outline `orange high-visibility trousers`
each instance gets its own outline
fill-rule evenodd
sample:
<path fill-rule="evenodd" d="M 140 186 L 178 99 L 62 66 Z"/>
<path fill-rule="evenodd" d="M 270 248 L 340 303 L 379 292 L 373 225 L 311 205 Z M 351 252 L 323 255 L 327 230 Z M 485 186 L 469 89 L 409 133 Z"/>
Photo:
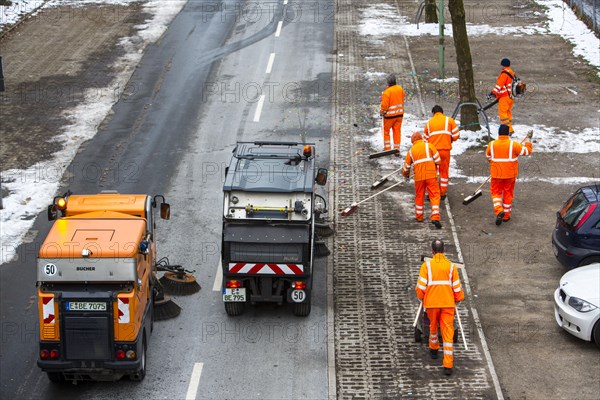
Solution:
<path fill-rule="evenodd" d="M 393 149 L 400 149 L 402 117 L 398 117 L 396 118 L 384 118 L 383 129 L 384 146 L 384 150 L 392 150 L 392 144 L 390 140 L 390 130 L 394 131 L 393 132 Z"/>
<path fill-rule="evenodd" d="M 450 150 L 441 150 L 437 149 L 440 156 L 441 161 L 439 165 L 440 190 L 442 196 L 446 195 L 447 193 L 449 182 L 449 177 L 450 155 Z"/>
<path fill-rule="evenodd" d="M 515 133 L 512 124 L 512 109 L 514 102 L 514 100 L 508 96 L 503 97 L 499 98 L 498 107 L 498 112 L 500 123 L 509 126 L 509 133 Z"/>
<path fill-rule="evenodd" d="M 425 190 L 427 189 L 431 206 L 431 215 L 430 219 L 439 221 L 440 219 L 439 207 L 440 201 L 440 191 L 437 178 L 431 178 L 425 180 L 415 181 L 415 208 L 416 218 L 418 221 L 422 221 L 424 216 L 424 204 Z"/>
<path fill-rule="evenodd" d="M 447 368 L 453 368 L 453 349 L 454 327 L 454 308 L 429 308 L 426 310 L 430 323 L 430 327 L 429 348 L 433 350 L 438 350 L 440 347 L 438 335 L 438 327 L 440 328 L 442 336 L 443 350 L 443 366 Z"/>
<path fill-rule="evenodd" d="M 514 196 L 514 190 L 516 178 L 499 179 L 500 178 L 491 178 L 491 183 L 490 188 L 492 200 L 494 208 L 494 212 L 496 216 L 503 211 L 505 212 L 503 219 L 506 220 L 510 218 L 512 208 L 512 204 Z"/>

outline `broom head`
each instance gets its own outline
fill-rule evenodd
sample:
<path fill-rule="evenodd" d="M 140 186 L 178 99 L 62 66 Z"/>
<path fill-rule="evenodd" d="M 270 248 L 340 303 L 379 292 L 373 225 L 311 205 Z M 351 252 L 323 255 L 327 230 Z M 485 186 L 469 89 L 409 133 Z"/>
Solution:
<path fill-rule="evenodd" d="M 391 149 L 393 150 L 388 150 L 376 153 L 374 153 L 370 154 L 368 158 L 371 159 L 377 158 L 381 157 L 395 154 L 399 154 L 399 149 Z"/>
<path fill-rule="evenodd" d="M 162 286 L 163 290 L 167 293 L 175 295 L 190 295 L 196 293 L 201 289 L 200 285 L 196 282 L 196 278 L 192 274 L 167 271 L 159 280 L 159 281 Z"/>
<path fill-rule="evenodd" d="M 387 182 L 388 180 L 388 178 L 382 178 L 378 180 L 371 185 L 371 190 L 375 189 L 381 186 Z"/>
<path fill-rule="evenodd" d="M 345 209 L 341 212 L 341 216 L 347 216 L 353 213 L 358 209 L 358 205 L 357 203 L 353 203 L 353 204 Z"/>
<path fill-rule="evenodd" d="M 478 198 L 482 196 L 482 192 L 481 190 L 477 190 L 475 193 L 467 197 L 463 200 L 463 205 L 467 205 L 471 203 L 477 199 Z"/>

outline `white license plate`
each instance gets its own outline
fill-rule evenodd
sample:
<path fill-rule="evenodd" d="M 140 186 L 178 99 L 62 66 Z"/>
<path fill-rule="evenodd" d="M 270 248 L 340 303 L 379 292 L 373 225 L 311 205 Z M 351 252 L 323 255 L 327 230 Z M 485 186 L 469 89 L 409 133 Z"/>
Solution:
<path fill-rule="evenodd" d="M 105 302 L 68 302 L 66 307 L 68 311 L 106 311 L 106 306 L 107 306 Z"/>
<path fill-rule="evenodd" d="M 223 301 L 226 302 L 245 302 L 246 300 L 246 288 L 224 288 L 223 295 Z"/>

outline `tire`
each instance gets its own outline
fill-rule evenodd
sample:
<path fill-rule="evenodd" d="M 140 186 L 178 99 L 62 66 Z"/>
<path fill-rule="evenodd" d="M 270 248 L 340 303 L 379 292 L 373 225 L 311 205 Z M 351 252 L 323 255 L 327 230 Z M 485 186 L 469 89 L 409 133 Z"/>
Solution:
<path fill-rule="evenodd" d="M 62 373 L 56 372 L 47 372 L 47 376 L 50 381 L 55 384 L 59 384 L 63 382 L 64 382 L 63 376 Z"/>
<path fill-rule="evenodd" d="M 238 316 L 242 314 L 244 309 L 244 303 L 242 302 L 226 302 L 224 304 L 225 306 L 225 310 L 228 316 Z"/>
<path fill-rule="evenodd" d="M 311 304 L 310 300 L 309 300 L 302 303 L 294 303 L 293 306 L 293 312 L 295 316 L 304 317 L 308 316 L 310 314 L 311 310 Z"/>
<path fill-rule="evenodd" d="M 598 321 L 597 321 L 593 329 L 592 336 L 595 343 L 598 348 L 600 349 L 600 320 Z"/>
<path fill-rule="evenodd" d="M 140 368 L 135 374 L 130 374 L 130 379 L 133 381 L 140 382 L 144 380 L 146 373 L 146 354 L 147 346 L 145 332 L 143 335 L 142 348 L 142 352 L 140 356 L 141 363 Z"/>
<path fill-rule="evenodd" d="M 578 264 L 578 267 L 580 267 L 594 263 L 600 262 L 600 256 L 592 256 L 584 259 Z"/>

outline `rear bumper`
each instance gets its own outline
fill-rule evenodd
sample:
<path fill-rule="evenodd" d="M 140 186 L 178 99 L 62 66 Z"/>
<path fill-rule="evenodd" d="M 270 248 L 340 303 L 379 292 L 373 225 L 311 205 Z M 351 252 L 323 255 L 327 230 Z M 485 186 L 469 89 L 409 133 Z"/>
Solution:
<path fill-rule="evenodd" d="M 131 374 L 137 372 L 141 367 L 141 360 L 127 361 L 72 361 L 50 360 L 38 360 L 37 365 L 45 372 L 79 373 L 80 374 L 108 374 L 112 373 L 125 374 Z"/>
<path fill-rule="evenodd" d="M 570 269 L 578 267 L 580 261 L 588 255 L 589 251 L 590 250 L 582 249 L 566 245 L 560 242 L 557 236 L 557 229 L 553 229 L 552 242 L 553 250 L 554 254 L 560 263 L 566 267 Z M 570 254 L 572 255 L 568 255 L 567 252 Z"/>

